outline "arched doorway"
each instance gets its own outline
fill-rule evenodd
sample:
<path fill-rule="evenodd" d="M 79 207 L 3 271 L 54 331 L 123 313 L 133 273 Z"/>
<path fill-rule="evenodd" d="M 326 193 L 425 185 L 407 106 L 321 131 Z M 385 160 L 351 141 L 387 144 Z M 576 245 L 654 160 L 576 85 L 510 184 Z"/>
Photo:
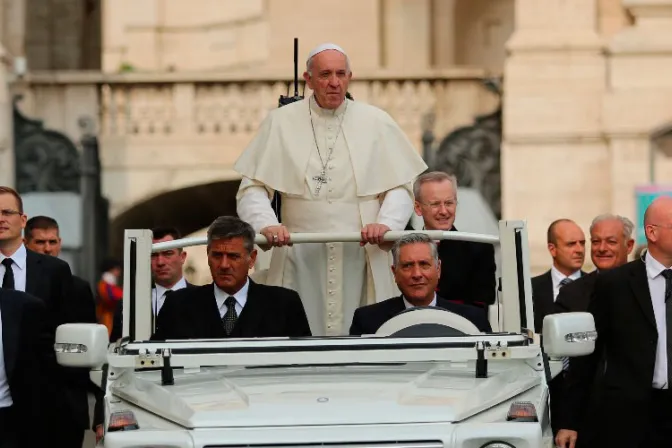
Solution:
<path fill-rule="evenodd" d="M 192 234 L 208 226 L 216 217 L 224 215 L 236 215 L 236 205 L 235 196 L 239 186 L 240 180 L 229 180 L 188 187 L 163 193 L 138 203 L 122 213 L 112 220 L 110 228 L 110 253 L 121 260 L 123 256 L 123 238 L 125 229 L 147 229 L 157 226 L 171 226 L 177 228 L 184 236 Z"/>

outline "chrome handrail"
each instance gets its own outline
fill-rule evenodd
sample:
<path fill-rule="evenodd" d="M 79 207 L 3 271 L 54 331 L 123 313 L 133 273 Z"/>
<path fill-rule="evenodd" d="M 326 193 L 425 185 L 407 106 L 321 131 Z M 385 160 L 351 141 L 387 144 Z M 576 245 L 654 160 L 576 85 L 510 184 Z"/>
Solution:
<path fill-rule="evenodd" d="M 427 230 L 413 230 L 409 231 L 390 231 L 386 233 L 383 238 L 384 241 L 396 241 L 405 235 L 417 233 L 425 234 L 434 240 L 452 240 L 469 241 L 490 244 L 494 245 L 499 244 L 499 236 L 455 231 Z M 293 244 L 312 243 L 361 242 L 361 233 L 357 232 L 328 232 L 326 233 L 290 233 L 290 240 Z M 152 244 L 152 252 L 158 252 L 172 249 L 203 245 L 207 244 L 207 237 L 192 237 Z M 255 238 L 255 244 L 261 245 L 268 244 L 266 237 L 258 233 Z"/>

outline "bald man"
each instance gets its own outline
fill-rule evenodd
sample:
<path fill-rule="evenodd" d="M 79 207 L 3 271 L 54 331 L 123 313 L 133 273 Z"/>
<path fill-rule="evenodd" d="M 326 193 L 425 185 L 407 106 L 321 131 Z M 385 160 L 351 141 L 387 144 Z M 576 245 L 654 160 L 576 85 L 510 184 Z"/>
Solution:
<path fill-rule="evenodd" d="M 255 231 L 266 236 L 269 245 L 274 247 L 265 283 L 295 289 L 302 299 L 313 335 L 346 335 L 354 313 L 359 306 L 381 301 L 398 294 L 390 269 L 390 253 L 379 247 L 385 233 L 391 230 L 403 230 L 413 211 L 412 181 L 427 167 L 402 130 L 387 113 L 371 105 L 345 98 L 352 73 L 348 56 L 342 48 L 334 44 L 324 44 L 311 51 L 307 58 L 304 79 L 313 92 L 310 97 L 271 111 L 262 124 L 256 136 L 233 167 L 242 177 L 237 197 L 237 212 L 241 219 L 251 224 Z M 290 246 L 289 232 L 361 232 L 361 243 L 301 244 Z M 282 203 L 282 216 L 278 220 L 271 206 L 271 199 L 277 191 Z"/>
<path fill-rule="evenodd" d="M 583 273 L 581 269 L 585 259 L 585 246 L 586 240 L 584 232 L 574 221 L 567 219 L 558 219 L 550 224 L 547 231 L 547 247 L 552 259 L 552 266 L 547 272 L 531 279 L 532 287 L 535 324 L 535 331 L 541 334 L 543 320 L 545 316 L 553 312 L 555 301 L 562 287 L 581 277 Z"/>
<path fill-rule="evenodd" d="M 573 447 L 586 416 L 585 411 L 599 360 L 604 357 L 606 365 L 600 391 L 599 412 L 593 427 L 597 440 L 593 446 L 602 447 L 619 446 L 633 448 L 645 448 L 669 447 L 672 439 L 672 392 L 668 387 L 672 382 L 672 327 L 672 293 L 672 197 L 662 197 L 655 200 L 646 211 L 644 221 L 648 250 L 644 257 L 601 273 L 596 278 L 594 292 L 587 309 L 594 315 L 598 338 L 593 355 L 571 359 L 571 368 L 566 377 L 568 411 L 565 429 L 557 434 L 556 443 L 562 447 Z"/>

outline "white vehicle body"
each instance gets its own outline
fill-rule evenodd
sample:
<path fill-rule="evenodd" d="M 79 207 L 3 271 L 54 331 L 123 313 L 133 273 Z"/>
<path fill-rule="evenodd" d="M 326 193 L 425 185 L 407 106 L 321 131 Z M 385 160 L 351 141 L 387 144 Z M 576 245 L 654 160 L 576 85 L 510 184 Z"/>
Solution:
<path fill-rule="evenodd" d="M 393 318 L 373 336 L 165 341 L 149 341 L 153 326 L 150 303 L 150 252 L 205 243 L 201 240 L 183 240 L 153 245 L 150 230 L 126 230 L 124 301 L 124 338 L 106 349 L 107 328 L 89 324 L 66 324 L 57 329 L 56 352 L 62 365 L 95 367 L 105 364 L 102 385 L 105 391 L 105 448 L 153 447 L 170 448 L 261 447 L 309 447 L 326 446 L 361 448 L 527 448 L 553 447 L 549 418 L 547 380 L 561 371 L 561 361 L 547 359 L 532 328 L 533 316 L 525 223 L 502 221 L 499 237 L 447 232 L 425 232 L 438 239 L 455 238 L 500 244 L 502 269 L 500 303 L 501 315 L 492 334 L 481 334 L 468 320 L 446 311 L 427 309 L 410 310 Z M 588 355 L 594 348 L 594 322 L 587 312 L 548 316 L 544 325 L 545 352 L 551 357 Z M 293 243 L 321 241 L 358 241 L 357 234 L 292 234 Z M 408 232 L 389 232 L 384 239 L 393 240 Z"/>

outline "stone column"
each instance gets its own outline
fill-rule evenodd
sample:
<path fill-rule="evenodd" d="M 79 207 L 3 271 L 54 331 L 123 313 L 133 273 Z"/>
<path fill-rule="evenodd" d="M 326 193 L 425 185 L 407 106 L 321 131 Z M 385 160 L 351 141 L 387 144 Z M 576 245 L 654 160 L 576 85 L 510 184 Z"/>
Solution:
<path fill-rule="evenodd" d="M 15 185 L 14 155 L 13 140 L 12 102 L 8 84 L 8 69 L 5 62 L 7 59 L 7 52 L 1 41 L 0 44 L 0 185 L 11 186 Z M 5 36 L 5 31 L 4 27 L 7 19 L 3 13 L 6 6 L 4 1 L 0 1 L 0 36 Z"/>
<path fill-rule="evenodd" d="M 557 218 L 572 218 L 587 231 L 592 216 L 610 209 L 608 154 L 601 127 L 602 103 L 606 77 L 603 44 L 597 31 L 596 0 L 516 0 L 515 30 L 507 44 L 509 55 L 505 63 L 502 160 L 502 187 L 503 215 L 505 219 L 523 219 L 528 221 L 532 268 L 534 275 L 548 269 L 550 261 L 546 246 L 546 233 L 548 225 Z"/>
<path fill-rule="evenodd" d="M 431 42 L 433 65 L 437 68 L 443 68 L 455 66 L 455 32 L 456 28 L 455 23 L 455 4 L 456 0 L 432 0 L 431 8 L 432 16 L 432 29 Z"/>
<path fill-rule="evenodd" d="M 656 149 L 653 153 L 653 164 L 650 164 L 651 134 L 663 127 L 672 125 L 672 51 L 672 0 L 623 0 L 623 4 L 634 18 L 634 24 L 615 33 L 608 43 L 608 56 L 609 80 L 608 91 L 604 99 L 604 129 L 612 159 L 611 166 L 612 175 L 611 194 L 612 210 L 634 219 L 636 210 L 633 191 L 637 185 L 648 184 L 652 176 L 658 184 L 672 184 L 672 153 Z"/>
<path fill-rule="evenodd" d="M 2 44 L 11 58 L 25 58 L 26 54 L 26 34 L 27 12 L 27 0 L 0 0 L 3 7 L 3 16 L 0 25 L 2 28 L 0 35 L 3 40 Z M 48 0 L 42 0 L 42 3 L 37 3 L 33 5 L 43 9 Z"/>
<path fill-rule="evenodd" d="M 384 54 L 383 61 L 383 68 L 397 73 L 422 72 L 430 67 L 431 56 L 430 33 L 432 20 L 431 13 L 431 0 L 383 0 L 383 39 L 382 46 Z"/>

